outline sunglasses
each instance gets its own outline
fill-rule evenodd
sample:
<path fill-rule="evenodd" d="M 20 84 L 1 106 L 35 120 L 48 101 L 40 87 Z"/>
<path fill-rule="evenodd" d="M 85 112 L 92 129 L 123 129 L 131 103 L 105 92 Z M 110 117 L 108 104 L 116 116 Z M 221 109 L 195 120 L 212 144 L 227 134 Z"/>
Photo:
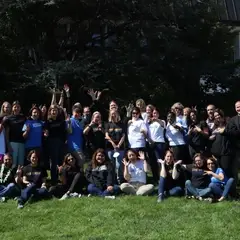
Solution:
<path fill-rule="evenodd" d="M 73 158 L 68 158 L 67 161 L 73 161 L 75 159 Z"/>
<path fill-rule="evenodd" d="M 133 115 L 137 115 L 139 113 L 137 112 L 132 112 Z"/>

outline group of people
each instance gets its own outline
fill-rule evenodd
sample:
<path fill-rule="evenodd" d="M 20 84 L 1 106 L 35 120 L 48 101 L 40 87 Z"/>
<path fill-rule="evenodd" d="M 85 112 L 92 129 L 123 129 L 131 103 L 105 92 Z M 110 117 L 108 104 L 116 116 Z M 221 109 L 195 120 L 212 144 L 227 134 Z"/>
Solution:
<path fill-rule="evenodd" d="M 45 105 L 39 106 L 33 105 L 28 115 L 22 113 L 20 103 L 16 101 L 12 103 L 4 102 L 1 107 L 0 120 L 0 201 L 4 202 L 10 198 L 16 198 L 18 208 L 23 208 L 27 202 L 48 198 L 56 197 L 62 200 L 73 197 L 89 196 L 100 196 L 106 198 L 113 199 L 120 193 L 135 195 L 151 195 L 158 188 L 157 202 L 161 202 L 168 196 L 184 196 L 188 199 L 196 199 L 201 201 L 220 202 L 230 197 L 237 198 L 238 173 L 240 158 L 240 101 L 235 104 L 237 115 L 229 120 L 225 117 L 223 111 L 210 104 L 206 107 L 207 119 L 201 119 L 197 109 L 185 107 L 179 102 L 174 104 L 169 111 L 165 120 L 160 118 L 160 112 L 153 104 L 146 105 L 143 99 L 137 99 L 135 106 L 131 104 L 125 108 L 120 109 L 116 101 L 110 101 L 108 110 L 103 107 L 101 101 L 101 92 L 91 90 L 87 93 L 93 98 L 91 106 L 82 107 L 81 103 L 70 104 L 70 92 L 69 87 L 65 85 L 57 104 L 57 91 L 52 89 L 53 97 L 49 108 Z"/>

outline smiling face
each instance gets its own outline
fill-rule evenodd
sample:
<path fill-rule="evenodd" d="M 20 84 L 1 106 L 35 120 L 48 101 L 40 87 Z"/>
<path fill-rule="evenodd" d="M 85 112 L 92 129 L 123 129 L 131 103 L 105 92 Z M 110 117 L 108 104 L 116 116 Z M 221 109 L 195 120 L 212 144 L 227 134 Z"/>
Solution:
<path fill-rule="evenodd" d="M 168 151 L 167 152 L 165 156 L 165 161 L 167 165 L 172 165 L 174 161 L 174 158 L 172 152 Z"/>
<path fill-rule="evenodd" d="M 115 103 L 117 102 L 111 101 L 109 105 L 109 109 L 110 111 L 113 110 L 118 110 L 118 105 Z"/>
<path fill-rule="evenodd" d="M 159 119 L 159 112 L 155 109 L 153 112 L 153 119 Z"/>
<path fill-rule="evenodd" d="M 5 114 L 9 115 L 11 112 L 11 107 L 10 103 L 6 102 L 4 103 L 3 104 L 2 109 L 4 114 Z"/>
<path fill-rule="evenodd" d="M 193 123 L 196 123 L 197 119 L 196 113 L 192 112 L 190 114 L 190 118 Z"/>
<path fill-rule="evenodd" d="M 237 114 L 240 114 L 240 101 L 236 102 L 235 107 L 235 111 L 236 109 Z"/>
<path fill-rule="evenodd" d="M 215 106 L 213 105 L 208 105 L 207 108 L 207 112 L 209 119 L 212 119 L 214 116 Z"/>
<path fill-rule="evenodd" d="M 34 152 L 33 152 L 30 157 L 31 164 L 35 166 L 38 164 L 38 157 L 36 153 Z"/>
<path fill-rule="evenodd" d="M 146 109 L 147 116 L 150 118 L 153 116 L 153 111 L 151 107 L 147 106 Z"/>
<path fill-rule="evenodd" d="M 97 113 L 93 115 L 92 121 L 97 124 L 100 124 L 101 120 L 101 115 L 98 113 Z"/>
<path fill-rule="evenodd" d="M 39 111 L 37 109 L 33 109 L 32 112 L 32 119 L 37 120 L 39 117 Z"/>
<path fill-rule="evenodd" d="M 129 150 L 127 153 L 127 157 L 130 162 L 135 162 L 137 160 L 137 156 L 133 151 Z"/>
<path fill-rule="evenodd" d="M 5 154 L 3 160 L 4 165 L 8 166 L 6 167 L 11 167 L 12 163 L 12 158 L 9 154 Z"/>
<path fill-rule="evenodd" d="M 197 167 L 198 168 L 202 168 L 204 163 L 204 161 L 200 156 L 196 156 L 194 160 L 196 168 Z"/>
<path fill-rule="evenodd" d="M 14 115 L 18 115 L 20 113 L 21 109 L 21 108 L 19 104 L 15 104 L 14 106 L 13 104 L 12 110 Z"/>
<path fill-rule="evenodd" d="M 105 160 L 105 155 L 103 153 L 99 152 L 96 154 L 96 159 L 97 163 L 101 165 Z"/>
<path fill-rule="evenodd" d="M 208 159 L 207 162 L 207 166 L 209 170 L 214 172 L 216 168 L 216 164 L 215 161 L 211 160 L 213 159 Z"/>
<path fill-rule="evenodd" d="M 67 158 L 67 164 L 71 166 L 75 166 L 76 161 L 75 158 L 71 155 L 70 154 Z"/>

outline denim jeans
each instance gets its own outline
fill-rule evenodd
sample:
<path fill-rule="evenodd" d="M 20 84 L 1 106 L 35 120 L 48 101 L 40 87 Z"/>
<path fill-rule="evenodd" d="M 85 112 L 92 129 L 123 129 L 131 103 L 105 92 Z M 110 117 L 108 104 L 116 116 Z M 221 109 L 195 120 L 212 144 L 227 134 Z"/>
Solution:
<path fill-rule="evenodd" d="M 113 188 L 113 190 L 111 192 L 106 190 L 107 189 L 103 190 L 102 190 L 95 185 L 93 184 L 89 184 L 88 187 L 88 192 L 93 195 L 104 197 L 107 196 L 116 195 L 119 191 L 119 187 L 118 185 L 114 185 Z"/>
<path fill-rule="evenodd" d="M 31 184 L 31 185 L 27 187 L 24 190 L 23 188 L 21 192 L 21 196 L 19 200 L 23 205 L 26 201 L 27 202 L 31 195 L 33 195 L 35 199 L 42 199 L 47 198 L 51 195 L 50 194 L 46 188 L 36 188 L 38 187 L 34 184 Z"/>
<path fill-rule="evenodd" d="M 6 185 L 8 186 L 0 185 L 0 197 L 14 197 L 17 192 L 17 188 L 15 184 L 13 183 L 9 183 L 11 184 Z"/>
<path fill-rule="evenodd" d="M 170 189 L 167 191 L 167 195 L 172 196 L 181 196 L 183 193 L 183 189 L 179 186 L 175 186 L 177 187 L 172 187 L 174 188 Z M 158 194 L 162 194 L 161 195 L 162 200 L 164 198 L 164 194 L 165 188 L 166 178 L 162 177 L 160 177 L 158 189 Z"/>
<path fill-rule="evenodd" d="M 196 188 L 193 186 L 190 180 L 187 180 L 185 184 L 186 190 L 186 195 L 192 195 L 196 197 L 209 197 L 212 192 L 210 187 L 204 188 L 205 189 Z"/>
<path fill-rule="evenodd" d="M 123 172 L 123 165 L 122 161 L 124 156 L 124 150 L 122 150 L 116 151 L 120 154 L 116 160 L 113 156 L 113 154 L 116 152 L 113 150 L 108 150 L 107 153 L 109 159 L 111 160 L 115 170 L 114 174 L 115 172 L 115 179 L 119 180 L 120 184 L 121 183 L 124 181 Z"/>
<path fill-rule="evenodd" d="M 223 185 L 219 183 L 211 183 L 209 184 L 209 188 L 211 188 L 213 194 L 218 197 L 222 197 L 226 198 L 227 197 L 230 190 L 234 181 L 234 179 L 232 178 L 230 178 L 225 185 Z"/>
<path fill-rule="evenodd" d="M 14 168 L 18 166 L 18 165 L 22 166 L 24 165 L 25 151 L 25 144 L 23 143 L 14 142 L 10 142 L 10 144 L 12 148 L 13 152 L 12 151 L 13 161 L 13 165 L 12 167 Z"/>

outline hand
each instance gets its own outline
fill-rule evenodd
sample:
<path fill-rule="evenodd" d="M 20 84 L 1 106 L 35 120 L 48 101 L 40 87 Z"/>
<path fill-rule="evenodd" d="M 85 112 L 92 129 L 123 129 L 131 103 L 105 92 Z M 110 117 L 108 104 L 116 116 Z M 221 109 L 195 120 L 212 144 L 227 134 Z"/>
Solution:
<path fill-rule="evenodd" d="M 58 165 L 57 164 L 58 173 L 60 173 L 62 171 L 63 167 Z"/>
<path fill-rule="evenodd" d="M 44 136 L 47 137 L 49 136 L 49 134 L 48 130 L 45 130 L 44 132 Z"/>
<path fill-rule="evenodd" d="M 161 164 L 165 164 L 165 161 L 161 159 L 158 159 L 157 162 Z"/>
<path fill-rule="evenodd" d="M 217 135 L 211 135 L 209 138 L 209 140 L 215 140 L 216 136 Z"/>
<path fill-rule="evenodd" d="M 28 187 L 32 185 L 32 183 L 28 183 L 27 186 Z"/>
<path fill-rule="evenodd" d="M 53 88 L 49 87 L 49 92 L 52 93 L 56 93 L 56 91 L 55 87 Z"/>
<path fill-rule="evenodd" d="M 196 126 L 195 125 L 194 131 L 199 132 L 201 132 L 202 131 L 200 127 Z"/>
<path fill-rule="evenodd" d="M 209 175 L 213 175 L 213 172 L 211 171 L 204 171 L 205 174 Z"/>
<path fill-rule="evenodd" d="M 113 142 L 112 145 L 114 149 L 117 149 L 118 148 L 116 144 Z"/>
<path fill-rule="evenodd" d="M 128 106 L 125 106 L 127 113 L 127 117 L 131 117 L 131 113 L 134 107 L 135 106 L 131 103 L 130 102 Z"/>
<path fill-rule="evenodd" d="M 113 186 L 108 186 L 107 189 L 108 193 L 109 192 L 113 191 Z"/>
<path fill-rule="evenodd" d="M 124 158 L 122 162 L 125 167 L 127 167 L 128 166 L 130 162 L 127 162 L 125 158 Z"/>
<path fill-rule="evenodd" d="M 93 101 L 98 100 L 99 100 L 100 97 L 102 92 L 100 91 L 95 91 L 95 93 L 93 89 L 90 89 L 88 92 L 88 93 L 91 97 Z"/>
<path fill-rule="evenodd" d="M 222 128 L 219 128 L 218 132 L 221 134 L 224 132 L 225 128 L 226 127 Z"/>
<path fill-rule="evenodd" d="M 129 125 L 134 121 L 130 120 L 128 121 L 128 125 Z"/>
<path fill-rule="evenodd" d="M 22 175 L 23 166 L 18 165 L 17 171 L 15 172 L 19 175 Z"/>
<path fill-rule="evenodd" d="M 45 184 L 45 183 L 41 185 L 41 188 L 45 188 L 46 189 L 47 188 Z"/>
<path fill-rule="evenodd" d="M 69 92 L 70 89 L 68 85 L 66 84 L 65 83 L 63 88 L 66 93 Z"/>
<path fill-rule="evenodd" d="M 141 128 L 140 133 L 145 134 L 146 134 L 146 132 L 143 128 L 142 130 Z"/>
<path fill-rule="evenodd" d="M 145 159 L 145 155 L 143 151 L 140 151 L 139 154 L 139 159 L 144 161 Z"/>
<path fill-rule="evenodd" d="M 178 160 L 178 161 L 174 163 L 175 166 L 181 164 L 182 164 L 182 160 Z"/>
<path fill-rule="evenodd" d="M 189 136 L 193 131 L 194 128 L 192 126 L 190 129 L 189 127 L 188 134 Z"/>

